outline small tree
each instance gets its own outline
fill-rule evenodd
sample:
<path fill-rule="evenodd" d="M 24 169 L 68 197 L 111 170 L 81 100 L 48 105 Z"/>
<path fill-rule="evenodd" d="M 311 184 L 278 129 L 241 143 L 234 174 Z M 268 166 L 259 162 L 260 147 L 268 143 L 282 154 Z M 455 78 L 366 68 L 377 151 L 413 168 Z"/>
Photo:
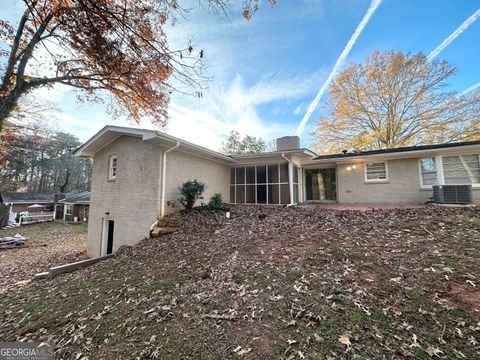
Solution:
<path fill-rule="evenodd" d="M 182 196 L 179 199 L 179 201 L 185 208 L 188 211 L 192 210 L 195 203 L 198 199 L 203 199 L 202 195 L 206 187 L 205 184 L 196 180 L 190 180 L 180 185 L 179 189 Z"/>
<path fill-rule="evenodd" d="M 255 137 L 247 135 L 243 139 L 238 131 L 232 130 L 226 142 L 222 142 L 221 152 L 230 155 L 236 155 L 252 153 L 260 153 L 266 151 L 266 145 L 264 141 L 261 137 Z"/>

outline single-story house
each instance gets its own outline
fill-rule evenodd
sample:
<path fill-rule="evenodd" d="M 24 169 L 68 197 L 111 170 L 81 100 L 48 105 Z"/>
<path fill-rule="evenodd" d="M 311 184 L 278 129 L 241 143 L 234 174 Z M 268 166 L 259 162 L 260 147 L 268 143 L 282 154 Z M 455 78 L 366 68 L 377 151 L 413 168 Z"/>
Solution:
<path fill-rule="evenodd" d="M 84 191 L 82 192 L 77 192 L 67 193 L 63 199 L 59 200 L 55 207 L 55 219 L 62 219 L 66 221 L 79 221 L 84 222 L 88 221 L 89 214 L 90 198 L 90 191 Z"/>
<path fill-rule="evenodd" d="M 420 146 L 361 152 L 343 152 L 339 154 L 319 156 L 310 150 L 299 147 L 299 137 L 291 136 L 277 139 L 277 152 L 228 156 L 157 131 L 113 126 L 106 126 L 74 152 L 76 156 L 93 159 L 92 191 L 87 247 L 89 256 L 98 256 L 114 251 L 123 245 L 130 245 L 147 236 L 157 219 L 181 208 L 178 203 L 179 193 L 178 187 L 185 181 L 195 179 L 206 183 L 207 187 L 204 196 L 206 202 L 214 193 L 220 193 L 226 201 L 235 204 L 292 204 L 308 202 L 328 202 L 350 204 L 421 204 L 430 200 L 437 185 L 469 185 L 458 191 L 467 189 L 470 201 L 480 204 L 480 141 Z"/>
<path fill-rule="evenodd" d="M 21 213 L 25 214 L 25 222 L 33 222 L 37 219 L 41 221 L 49 220 L 53 219 L 54 213 L 54 206 L 56 199 L 57 201 L 58 194 L 52 193 L 28 192 L 0 192 L 0 202 L 6 205 L 8 209 L 8 224 L 11 225 L 16 224 L 20 221 L 19 214 Z"/>

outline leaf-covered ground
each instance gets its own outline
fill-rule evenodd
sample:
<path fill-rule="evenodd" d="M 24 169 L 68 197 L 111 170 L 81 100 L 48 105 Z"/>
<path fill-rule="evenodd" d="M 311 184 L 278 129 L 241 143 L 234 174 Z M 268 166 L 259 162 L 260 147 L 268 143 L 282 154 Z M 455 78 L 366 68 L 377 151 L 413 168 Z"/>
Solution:
<path fill-rule="evenodd" d="M 37 273 L 45 271 L 50 267 L 75 261 L 86 257 L 86 250 L 85 243 L 87 228 L 86 224 L 79 223 L 47 222 L 45 223 L 33 224 L 7 230 L 0 230 L 0 237 L 13 236 L 18 233 L 28 239 L 26 247 L 10 249 L 0 249 L 0 294 L 15 289 L 18 283 L 29 280 Z"/>
<path fill-rule="evenodd" d="M 184 358 L 209 359 L 241 358 L 250 359 L 424 358 L 471 359 L 480 358 L 480 210 L 431 208 L 369 211 L 365 212 L 271 207 L 237 207 L 232 210 L 232 218 L 220 224 L 214 213 L 197 211 L 185 216 L 184 226 L 176 233 L 156 239 L 145 240 L 137 246 L 122 249 L 113 258 L 81 271 L 33 284 L 0 297 L 0 340 L 50 340 L 55 343 L 57 358 L 96 359 L 143 358 L 176 359 Z"/>

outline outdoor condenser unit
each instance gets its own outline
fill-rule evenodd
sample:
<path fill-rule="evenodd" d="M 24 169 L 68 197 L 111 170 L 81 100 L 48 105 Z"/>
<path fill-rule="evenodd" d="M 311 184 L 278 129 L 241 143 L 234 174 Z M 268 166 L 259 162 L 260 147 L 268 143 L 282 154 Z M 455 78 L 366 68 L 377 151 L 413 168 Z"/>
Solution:
<path fill-rule="evenodd" d="M 437 203 L 454 204 L 467 204 L 472 202 L 472 185 L 433 185 L 433 201 Z"/>

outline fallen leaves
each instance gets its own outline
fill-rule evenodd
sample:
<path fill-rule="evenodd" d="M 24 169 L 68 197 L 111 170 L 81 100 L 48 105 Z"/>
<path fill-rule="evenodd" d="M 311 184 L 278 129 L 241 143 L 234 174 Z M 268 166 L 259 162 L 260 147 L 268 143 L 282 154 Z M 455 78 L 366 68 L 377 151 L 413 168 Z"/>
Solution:
<path fill-rule="evenodd" d="M 249 348 L 245 348 L 245 349 L 240 346 L 239 346 L 233 350 L 234 353 L 239 356 L 243 356 L 249 353 L 253 349 Z"/>
<path fill-rule="evenodd" d="M 36 273 L 42 272 L 47 270 L 51 267 L 81 260 L 86 258 L 86 224 L 72 224 L 57 222 L 46 222 L 48 223 L 34 224 L 8 230 L 2 230 L 2 237 L 13 235 L 18 232 L 29 239 L 29 247 L 25 247 L 12 250 L 0 250 L 0 294 L 4 293 L 26 284 L 31 280 Z"/>
<path fill-rule="evenodd" d="M 338 343 L 348 348 L 350 348 L 352 344 L 351 343 L 349 336 L 347 333 L 345 333 L 341 335 L 338 340 Z"/>
<path fill-rule="evenodd" d="M 56 357 L 72 358 L 79 354 L 80 358 L 194 358 L 309 359 L 314 358 L 341 359 L 351 355 L 360 358 L 479 358 L 478 334 L 480 330 L 478 285 L 479 274 L 478 264 L 480 229 L 477 225 L 479 210 L 437 209 L 379 210 L 365 212 L 273 207 L 232 207 L 232 217 L 221 222 L 211 212 L 197 211 L 182 215 L 183 224 L 176 233 L 141 242 L 138 246 L 122 249 L 113 258 L 81 271 L 61 276 L 52 280 L 24 285 L 23 289 L 5 294 L 0 299 L 0 304 L 5 310 L 0 317 L 0 338 L 8 340 L 52 340 L 56 345 Z M 269 215 L 259 220 L 258 214 Z"/>

